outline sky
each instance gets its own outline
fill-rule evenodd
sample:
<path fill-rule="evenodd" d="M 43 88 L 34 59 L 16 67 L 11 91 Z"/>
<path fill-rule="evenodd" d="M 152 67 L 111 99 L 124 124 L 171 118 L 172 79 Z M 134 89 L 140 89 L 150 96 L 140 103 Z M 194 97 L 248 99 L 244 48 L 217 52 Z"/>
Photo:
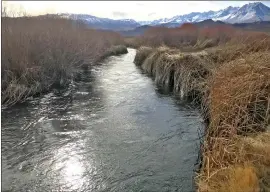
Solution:
<path fill-rule="evenodd" d="M 5 1 L 7 2 L 1 1 L 3 2 L 2 6 L 7 7 L 7 9 L 16 12 L 25 12 L 29 15 L 39 15 L 49 13 L 72 13 L 89 14 L 94 16 L 115 19 L 134 19 L 138 21 L 146 21 L 158 19 L 163 18 L 169 18 L 177 15 L 181 15 L 193 12 L 200 12 L 212 10 L 214 11 L 218 10 L 223 9 L 229 6 L 241 6 L 248 3 L 254 2 L 256 1 Z M 270 1 L 261 1 L 261 2 L 270 7 Z"/>

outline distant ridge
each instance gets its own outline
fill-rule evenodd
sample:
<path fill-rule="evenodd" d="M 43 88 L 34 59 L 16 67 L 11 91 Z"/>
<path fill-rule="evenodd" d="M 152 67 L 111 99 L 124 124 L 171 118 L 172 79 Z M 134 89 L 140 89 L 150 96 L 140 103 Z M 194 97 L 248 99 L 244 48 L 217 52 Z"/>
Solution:
<path fill-rule="evenodd" d="M 84 14 L 73 14 L 65 13 L 55 14 L 55 16 L 77 20 L 82 21 L 87 24 L 92 28 L 119 31 L 129 31 L 141 26 L 154 26 L 175 27 L 179 26 L 184 23 L 196 23 L 209 20 L 210 19 L 216 21 L 233 24 L 238 23 L 249 23 L 266 21 L 270 21 L 270 8 L 260 2 L 256 2 L 247 4 L 241 7 L 234 7 L 230 6 L 224 9 L 218 11 L 198 12 L 193 12 L 188 14 L 182 15 L 178 15 L 171 18 L 164 18 L 152 21 L 136 21 L 132 19 L 121 19 L 117 20 L 106 18 L 102 18 L 90 15 Z M 140 28 L 136 30 L 143 30 L 143 28 Z"/>

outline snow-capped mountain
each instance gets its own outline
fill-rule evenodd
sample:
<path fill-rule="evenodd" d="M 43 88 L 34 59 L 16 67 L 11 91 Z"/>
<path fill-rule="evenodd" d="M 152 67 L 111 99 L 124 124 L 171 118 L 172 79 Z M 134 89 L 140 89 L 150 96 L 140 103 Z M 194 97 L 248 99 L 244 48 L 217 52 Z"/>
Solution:
<path fill-rule="evenodd" d="M 247 4 L 243 6 L 235 12 L 231 14 L 231 16 L 226 19 L 226 22 L 233 23 L 248 23 L 258 21 L 269 21 L 270 19 L 270 8 L 261 3 L 257 2 L 258 3 L 253 3 Z"/>
<path fill-rule="evenodd" d="M 241 7 L 234 7 L 230 6 L 224 9 L 218 11 L 198 12 L 193 12 L 188 14 L 182 15 L 178 15 L 171 18 L 164 18 L 152 21 L 152 22 L 143 21 L 138 23 L 142 24 L 155 25 L 160 25 L 166 23 L 177 23 L 194 22 L 198 22 L 209 19 L 216 20 L 218 20 L 229 23 L 246 23 L 258 21 L 269 21 L 270 19 L 270 8 L 263 4 L 264 3 L 257 2 L 255 3 L 250 3 L 245 5 Z"/>
<path fill-rule="evenodd" d="M 126 30 L 133 29 L 141 25 L 133 19 L 129 19 L 113 20 L 114 19 L 96 17 L 91 15 L 85 14 L 75 14 L 61 13 L 63 14 L 58 14 L 58 16 L 65 18 L 82 21 L 89 25 L 91 27 L 100 29 L 115 30 Z"/>
<path fill-rule="evenodd" d="M 215 21 L 222 21 L 228 23 L 249 23 L 259 21 L 270 21 L 270 8 L 263 4 L 264 3 L 256 2 L 247 4 L 241 7 L 234 7 L 230 6 L 224 9 L 216 11 L 198 12 L 193 12 L 188 14 L 182 15 L 178 15 L 171 18 L 164 18 L 152 21 L 136 21 L 132 19 L 121 19 L 117 20 L 106 18 L 102 18 L 90 15 L 84 14 L 69 14 L 67 13 L 57 14 L 58 16 L 82 21 L 86 23 L 91 27 L 94 28 L 112 30 L 116 31 L 131 30 L 140 26 L 148 25 L 152 26 L 159 25 L 167 27 L 175 27 L 187 22 L 193 22 L 191 23 L 200 22 L 206 20 L 211 19 Z"/>

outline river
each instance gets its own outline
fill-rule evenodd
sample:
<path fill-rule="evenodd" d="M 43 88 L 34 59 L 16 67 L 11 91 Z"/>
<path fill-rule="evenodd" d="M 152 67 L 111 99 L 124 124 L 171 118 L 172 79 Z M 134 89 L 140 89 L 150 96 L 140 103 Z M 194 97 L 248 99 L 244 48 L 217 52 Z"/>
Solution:
<path fill-rule="evenodd" d="M 78 79 L 67 89 L 63 91 L 53 91 L 41 97 L 31 98 L 25 102 L 6 109 L 2 109 L 2 139 L 1 143 L 2 159 L 2 191 L 14 191 L 18 192 L 31 191 L 35 192 L 58 191 L 90 191 L 145 192 L 169 191 L 190 192 L 195 191 L 194 182 L 194 177 L 199 148 L 199 136 L 198 131 L 202 126 L 202 120 L 197 110 L 186 103 L 180 101 L 169 94 L 162 93 L 154 84 L 151 78 L 142 73 L 133 63 L 136 50 L 128 49 L 129 53 L 124 55 L 108 57 L 102 64 L 82 73 Z"/>

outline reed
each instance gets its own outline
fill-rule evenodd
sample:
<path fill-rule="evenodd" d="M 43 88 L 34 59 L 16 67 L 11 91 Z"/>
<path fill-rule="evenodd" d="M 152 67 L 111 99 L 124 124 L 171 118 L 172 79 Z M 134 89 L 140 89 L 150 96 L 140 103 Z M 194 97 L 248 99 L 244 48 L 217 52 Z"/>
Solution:
<path fill-rule="evenodd" d="M 207 129 L 203 149 L 203 162 L 201 171 L 198 177 L 198 181 L 199 191 L 224 191 L 226 185 L 223 181 L 229 182 L 227 190 L 234 192 L 238 190 L 236 183 L 241 183 L 247 187 L 246 191 L 258 191 L 258 188 L 265 191 L 269 190 L 270 152 L 270 136 L 269 132 L 270 116 L 270 54 L 267 52 L 257 52 L 259 53 L 248 54 L 243 57 L 224 64 L 208 79 L 209 93 L 206 97 L 205 104 L 208 108 L 210 123 Z M 244 177 L 236 176 L 230 174 L 247 175 Z M 248 168 L 244 168 L 248 164 Z"/>
<path fill-rule="evenodd" d="M 211 73 L 213 63 L 208 57 L 206 52 L 190 53 L 184 53 L 176 49 L 171 49 L 167 47 L 161 47 L 154 49 L 147 48 L 147 49 L 143 47 L 138 50 L 135 59 L 137 61 L 137 65 L 140 65 L 143 70 L 154 77 L 156 84 L 172 90 L 182 98 L 191 98 L 198 101 L 200 100 L 195 97 L 201 97 L 206 81 L 207 76 Z"/>
<path fill-rule="evenodd" d="M 111 48 L 115 45 L 125 44 L 122 38 L 118 33 L 103 31 L 99 31 L 87 28 L 84 24 L 75 22 L 70 20 L 45 16 L 38 17 L 20 17 L 16 18 L 2 17 L 2 63 L 1 68 L 2 72 L 1 79 L 1 93 L 2 99 L 1 104 L 12 105 L 27 98 L 30 95 L 39 94 L 50 89 L 55 86 L 60 87 L 66 86 L 71 80 L 81 66 L 89 66 L 93 65 L 103 57 L 115 54 L 126 53 L 126 49 L 117 47 L 116 49 Z"/>
<path fill-rule="evenodd" d="M 214 47 L 197 52 L 184 52 L 174 47 L 145 48 L 139 49 L 136 56 L 138 56 L 137 64 L 147 73 L 152 75 L 158 85 L 169 88 L 182 98 L 190 98 L 201 104 L 201 112 L 205 119 L 207 124 L 204 137 L 204 142 L 202 146 L 202 157 L 201 168 L 196 178 L 196 182 L 198 186 L 198 191 L 203 192 L 213 192 L 222 191 L 234 192 L 247 191 L 251 192 L 266 191 L 270 190 L 270 109 L 270 56 L 269 52 L 270 40 L 270 36 L 264 33 L 252 32 L 242 32 L 241 38 L 240 33 L 236 33 L 228 39 L 223 38 L 224 42 Z"/>

